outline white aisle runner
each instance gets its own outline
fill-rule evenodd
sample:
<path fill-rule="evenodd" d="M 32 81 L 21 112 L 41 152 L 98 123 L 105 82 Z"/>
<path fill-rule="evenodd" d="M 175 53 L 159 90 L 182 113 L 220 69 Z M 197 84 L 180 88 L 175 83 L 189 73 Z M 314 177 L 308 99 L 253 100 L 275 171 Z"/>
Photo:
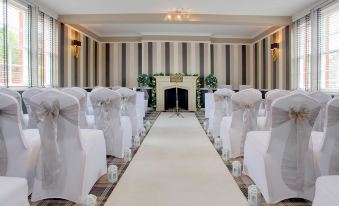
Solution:
<path fill-rule="evenodd" d="M 172 113 L 162 113 L 156 121 L 151 130 L 121 179 L 110 196 L 106 204 L 112 206 L 223 206 L 227 205 L 232 206 L 239 206 L 248 205 L 246 200 L 229 172 L 201 127 L 194 113 L 184 113 L 185 118 L 168 118 Z"/>

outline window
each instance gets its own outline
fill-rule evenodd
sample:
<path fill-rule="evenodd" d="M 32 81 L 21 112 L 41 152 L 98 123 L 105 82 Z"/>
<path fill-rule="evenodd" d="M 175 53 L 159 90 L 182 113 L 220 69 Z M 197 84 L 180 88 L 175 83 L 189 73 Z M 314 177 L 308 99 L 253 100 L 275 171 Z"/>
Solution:
<path fill-rule="evenodd" d="M 30 67 L 30 34 L 31 12 L 31 6 L 23 5 L 13 1 L 4 1 L 0 3 L 1 15 L 6 18 L 0 18 L 0 32 L 1 30 L 0 39 L 0 47 L 1 53 L 0 58 L 0 62 L 2 70 L 0 73 L 0 85 L 7 86 L 12 86 L 16 87 L 21 86 L 30 86 L 30 79 L 31 74 Z"/>
<path fill-rule="evenodd" d="M 39 12 L 38 29 L 38 70 L 39 72 L 38 77 L 40 81 L 40 85 L 45 86 L 52 86 L 52 81 L 53 77 L 52 77 L 54 65 L 56 39 L 56 20 L 51 17 L 47 15 L 42 12 Z"/>
<path fill-rule="evenodd" d="M 339 3 L 323 8 L 318 9 L 318 36 L 319 40 L 318 46 L 319 54 L 318 58 L 319 70 L 319 89 L 323 91 L 332 92 L 339 92 Z"/>
<path fill-rule="evenodd" d="M 311 26 L 310 15 L 308 15 L 296 21 L 296 53 L 298 77 L 298 88 L 309 90 L 311 89 Z"/>

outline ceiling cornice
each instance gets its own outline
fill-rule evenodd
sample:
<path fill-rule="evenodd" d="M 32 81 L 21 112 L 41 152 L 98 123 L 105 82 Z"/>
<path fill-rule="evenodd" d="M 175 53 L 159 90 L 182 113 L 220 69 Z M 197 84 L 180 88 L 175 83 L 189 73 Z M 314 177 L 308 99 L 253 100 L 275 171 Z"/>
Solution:
<path fill-rule="evenodd" d="M 260 16 L 238 15 L 219 15 L 197 14 L 192 14 L 188 21 L 165 21 L 165 14 L 161 13 L 156 14 L 92 14 L 70 15 L 59 15 L 59 21 L 69 24 L 116 24 L 114 23 L 123 24 L 188 24 L 195 24 L 236 25 L 246 25 L 269 26 L 280 26 L 289 25 L 292 21 L 292 16 Z"/>
<path fill-rule="evenodd" d="M 138 42 L 161 41 L 167 41 L 172 42 L 170 41 L 195 42 L 209 42 L 213 44 L 252 44 L 276 32 L 285 26 L 273 26 L 253 38 L 222 37 L 208 36 L 200 36 L 202 35 L 197 36 L 191 35 L 192 36 L 182 35 L 170 35 L 172 34 L 164 35 L 159 35 L 143 34 L 135 36 L 100 36 L 79 25 L 73 24 L 67 24 L 72 28 L 102 43 L 119 42 Z"/>

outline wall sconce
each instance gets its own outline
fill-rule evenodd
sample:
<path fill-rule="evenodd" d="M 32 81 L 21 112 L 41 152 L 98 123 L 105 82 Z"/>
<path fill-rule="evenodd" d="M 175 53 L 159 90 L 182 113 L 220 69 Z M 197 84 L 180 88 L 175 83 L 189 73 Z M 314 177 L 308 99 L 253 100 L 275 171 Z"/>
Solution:
<path fill-rule="evenodd" d="M 279 54 L 278 50 L 279 48 L 279 43 L 272 43 L 271 46 L 272 55 L 273 59 L 274 62 L 278 60 Z"/>
<path fill-rule="evenodd" d="M 72 45 L 74 49 L 74 57 L 77 58 L 79 57 L 80 48 L 81 46 L 81 42 L 78 40 L 73 40 L 72 43 Z"/>

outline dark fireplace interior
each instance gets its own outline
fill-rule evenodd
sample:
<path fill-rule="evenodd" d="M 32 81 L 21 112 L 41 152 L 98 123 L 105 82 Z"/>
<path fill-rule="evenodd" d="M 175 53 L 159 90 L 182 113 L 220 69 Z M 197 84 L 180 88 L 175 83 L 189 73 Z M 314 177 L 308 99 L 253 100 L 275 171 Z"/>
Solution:
<path fill-rule="evenodd" d="M 174 109 L 176 106 L 176 88 L 173 88 L 165 90 L 165 110 L 167 110 Z M 178 88 L 178 92 L 179 108 L 181 109 L 188 110 L 188 90 L 184 89 Z"/>

